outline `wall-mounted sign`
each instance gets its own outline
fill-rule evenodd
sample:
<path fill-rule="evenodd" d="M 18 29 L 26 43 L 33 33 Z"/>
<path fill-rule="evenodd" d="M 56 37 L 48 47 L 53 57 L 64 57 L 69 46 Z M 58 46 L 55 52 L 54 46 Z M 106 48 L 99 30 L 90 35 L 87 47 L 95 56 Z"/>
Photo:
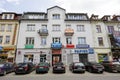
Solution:
<path fill-rule="evenodd" d="M 88 48 L 91 47 L 87 44 L 78 44 L 77 43 L 76 48 Z"/>
<path fill-rule="evenodd" d="M 90 54 L 94 54 L 94 49 L 92 48 L 88 48 L 90 49 L 75 49 L 71 50 L 71 53 L 82 54 L 86 54 L 84 53 Z"/>

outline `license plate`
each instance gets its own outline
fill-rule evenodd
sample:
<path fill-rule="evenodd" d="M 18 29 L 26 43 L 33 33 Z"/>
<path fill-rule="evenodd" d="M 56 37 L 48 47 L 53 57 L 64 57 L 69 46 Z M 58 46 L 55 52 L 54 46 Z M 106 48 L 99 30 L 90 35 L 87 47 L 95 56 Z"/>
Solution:
<path fill-rule="evenodd" d="M 58 67 L 56 68 L 60 68 L 62 67 Z"/>
<path fill-rule="evenodd" d="M 44 67 L 38 67 L 42 69 Z"/>
<path fill-rule="evenodd" d="M 102 71 L 102 69 L 98 69 L 98 71 Z"/>
<path fill-rule="evenodd" d="M 19 68 L 21 70 L 24 68 Z"/>

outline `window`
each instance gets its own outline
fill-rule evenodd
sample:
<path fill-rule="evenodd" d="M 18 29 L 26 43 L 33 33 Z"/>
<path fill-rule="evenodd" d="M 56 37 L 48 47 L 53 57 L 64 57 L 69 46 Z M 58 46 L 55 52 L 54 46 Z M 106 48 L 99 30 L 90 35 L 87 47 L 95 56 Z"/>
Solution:
<path fill-rule="evenodd" d="M 60 25 L 53 25 L 53 31 L 60 31 Z"/>
<path fill-rule="evenodd" d="M 34 44 L 34 37 L 27 37 L 26 40 L 26 44 Z"/>
<path fill-rule="evenodd" d="M 83 15 L 68 15 L 68 19 L 79 20 L 87 20 L 87 16 Z"/>
<path fill-rule="evenodd" d="M 60 19 L 60 14 L 54 14 L 52 15 L 53 19 Z"/>
<path fill-rule="evenodd" d="M 54 37 L 52 41 L 54 42 L 52 43 L 59 42 L 60 44 L 60 37 Z"/>
<path fill-rule="evenodd" d="M 107 27 L 108 29 L 108 33 L 111 33 L 111 35 L 114 31 L 114 27 L 113 26 L 109 26 Z"/>
<path fill-rule="evenodd" d="M 6 36 L 5 44 L 9 44 L 10 42 L 10 36 Z"/>
<path fill-rule="evenodd" d="M 71 25 L 66 25 L 66 28 L 71 28 Z"/>
<path fill-rule="evenodd" d="M 47 29 L 47 25 L 42 25 L 42 29 Z"/>
<path fill-rule="evenodd" d="M 9 19 L 12 19 L 12 14 L 10 14 L 9 17 Z"/>
<path fill-rule="evenodd" d="M 66 39 L 66 43 L 68 44 L 72 44 L 72 39 L 73 38 L 69 37 L 67 38 Z"/>
<path fill-rule="evenodd" d="M 101 33 L 101 26 L 100 25 L 96 25 L 96 27 L 97 33 Z"/>
<path fill-rule="evenodd" d="M 12 24 L 8 24 L 7 31 L 7 32 L 11 32 L 12 30 Z"/>
<path fill-rule="evenodd" d="M 78 44 L 86 44 L 86 38 L 84 37 L 78 37 Z"/>
<path fill-rule="evenodd" d="M 102 37 L 98 37 L 98 42 L 99 46 L 104 46 L 103 42 L 103 38 Z"/>
<path fill-rule="evenodd" d="M 46 37 L 42 37 L 41 40 L 41 45 L 46 45 Z"/>
<path fill-rule="evenodd" d="M 0 44 L 1 44 L 3 40 L 3 36 L 0 36 Z"/>
<path fill-rule="evenodd" d="M 85 31 L 84 26 L 85 25 L 77 25 L 77 31 L 81 32 Z"/>
<path fill-rule="evenodd" d="M 0 27 L 0 31 L 3 32 L 5 31 L 5 24 L 2 24 Z"/>
<path fill-rule="evenodd" d="M 27 31 L 35 31 L 35 24 L 27 24 Z"/>
<path fill-rule="evenodd" d="M 5 14 L 4 17 L 4 19 L 7 19 L 7 14 Z"/>

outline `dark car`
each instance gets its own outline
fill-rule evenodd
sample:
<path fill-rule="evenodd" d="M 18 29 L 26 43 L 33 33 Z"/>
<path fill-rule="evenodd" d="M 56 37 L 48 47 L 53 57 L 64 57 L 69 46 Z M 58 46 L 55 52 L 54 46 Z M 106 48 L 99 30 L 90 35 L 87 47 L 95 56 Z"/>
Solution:
<path fill-rule="evenodd" d="M 116 61 L 104 61 L 100 63 L 104 66 L 105 70 L 105 71 L 112 72 L 120 72 L 120 62 Z"/>
<path fill-rule="evenodd" d="M 53 73 L 57 72 L 61 72 L 65 73 L 66 71 L 65 65 L 61 62 L 58 62 L 54 64 L 53 67 Z"/>
<path fill-rule="evenodd" d="M 40 62 L 36 67 L 36 73 L 44 72 L 48 72 L 49 70 L 49 63 L 45 62 Z"/>
<path fill-rule="evenodd" d="M 7 62 L 3 63 L 0 63 L 0 75 L 6 75 L 8 73 L 13 71 L 14 70 L 14 66 L 13 63 Z"/>
<path fill-rule="evenodd" d="M 103 73 L 104 71 L 104 66 L 99 63 L 95 62 L 88 62 L 86 65 L 86 70 L 92 73 L 93 72 Z"/>
<path fill-rule="evenodd" d="M 74 62 L 69 65 L 69 70 L 73 72 L 80 72 L 85 73 L 85 67 L 83 63 L 79 62 Z"/>
<path fill-rule="evenodd" d="M 26 63 L 20 63 L 16 64 L 14 71 L 15 71 L 15 74 L 24 73 L 29 73 L 35 69 L 35 67 L 33 63 L 29 62 L 24 62 Z"/>

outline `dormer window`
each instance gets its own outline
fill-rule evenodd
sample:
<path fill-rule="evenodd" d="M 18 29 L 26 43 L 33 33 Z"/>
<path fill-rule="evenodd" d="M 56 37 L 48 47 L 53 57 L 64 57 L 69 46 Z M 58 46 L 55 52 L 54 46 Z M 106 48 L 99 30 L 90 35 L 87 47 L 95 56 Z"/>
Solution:
<path fill-rule="evenodd" d="M 117 20 L 120 21 L 120 17 L 117 17 Z"/>
<path fill-rule="evenodd" d="M 7 14 L 5 14 L 4 17 L 4 19 L 7 19 Z"/>
<path fill-rule="evenodd" d="M 53 19 L 60 19 L 60 14 L 54 14 L 52 15 Z"/>
<path fill-rule="evenodd" d="M 15 14 L 3 14 L 2 19 L 13 19 L 14 15 Z"/>

